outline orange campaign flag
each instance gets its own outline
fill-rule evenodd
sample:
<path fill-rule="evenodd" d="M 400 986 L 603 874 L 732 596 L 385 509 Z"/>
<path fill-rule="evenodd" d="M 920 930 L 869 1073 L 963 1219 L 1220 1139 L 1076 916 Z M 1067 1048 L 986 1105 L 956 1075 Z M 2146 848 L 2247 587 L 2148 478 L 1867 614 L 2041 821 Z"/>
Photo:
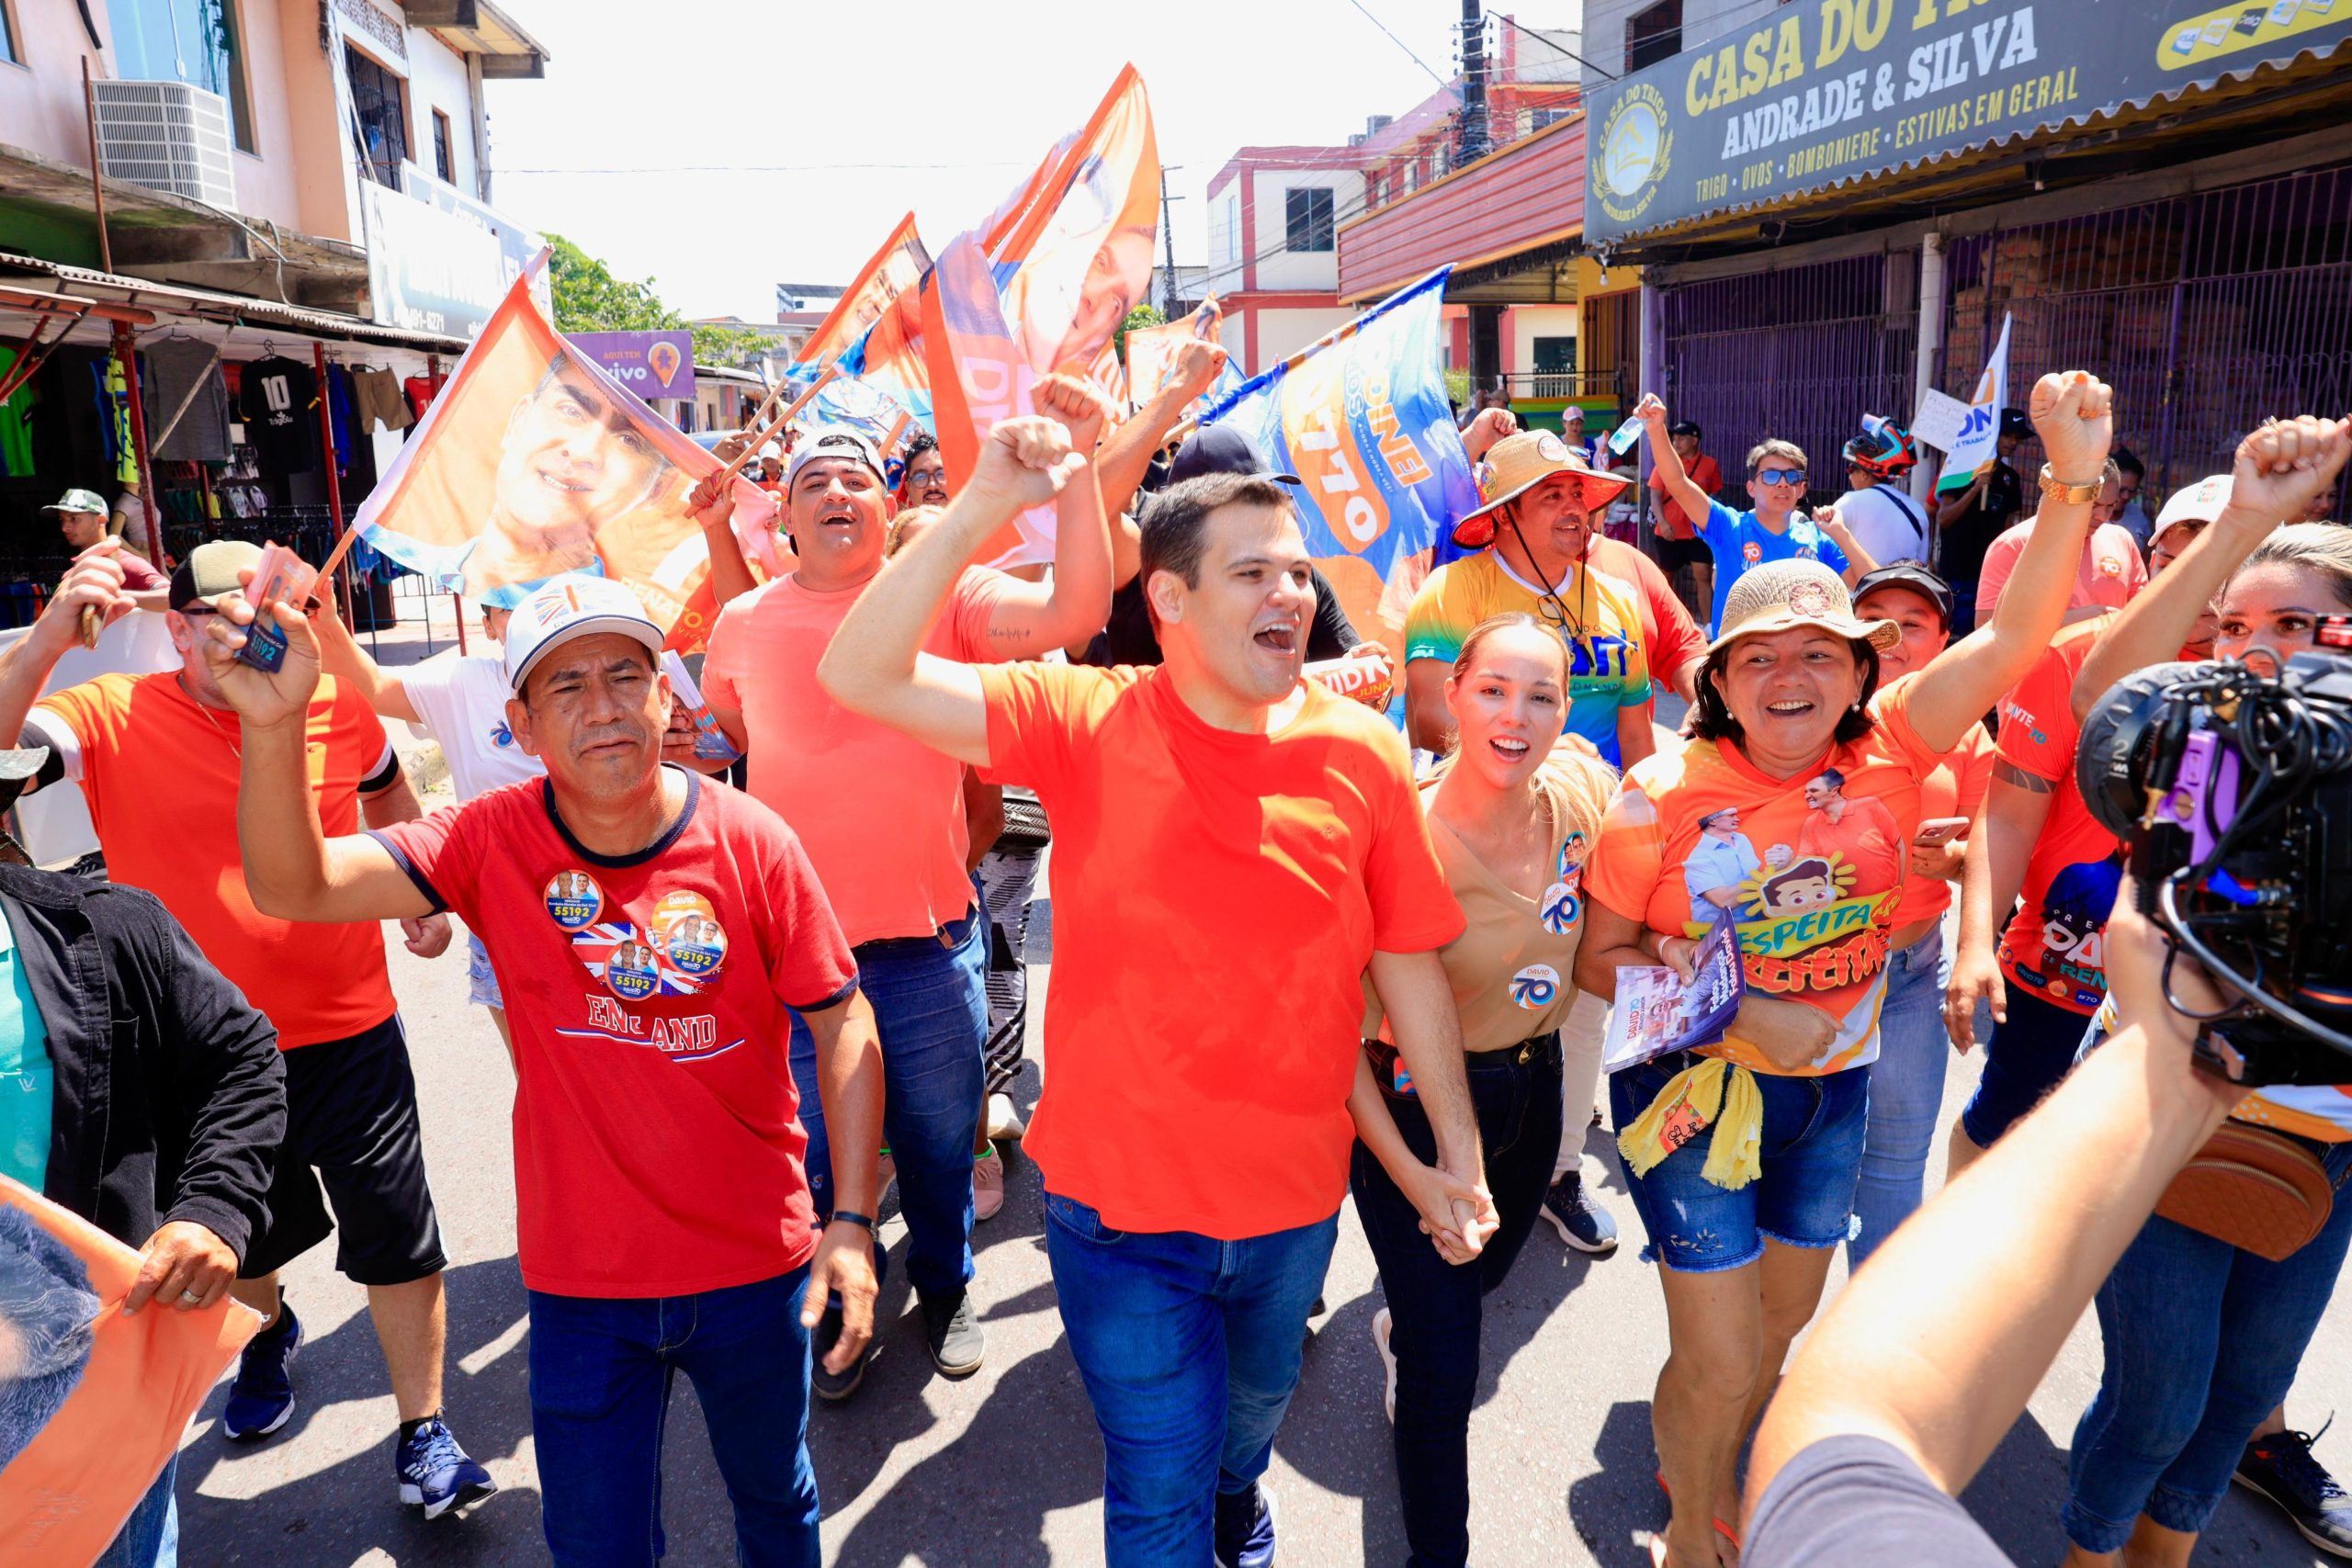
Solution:
<path fill-rule="evenodd" d="M 630 587 L 680 653 L 701 648 L 718 609 L 708 583 L 708 548 L 686 502 L 696 482 L 725 467 L 558 334 L 533 299 L 526 268 L 460 361 L 456 371 L 354 518 L 353 528 L 372 548 L 445 588 L 492 604 L 517 604 L 537 582 L 567 570 L 610 577 Z M 739 476 L 732 484 L 735 536 L 753 570 L 773 578 L 783 569 L 774 535 L 775 498 Z"/>
<path fill-rule="evenodd" d="M 917 232 L 914 215 L 909 211 L 879 250 L 866 263 L 821 324 L 799 350 L 798 363 L 815 368 L 822 368 L 855 343 L 902 296 L 919 288 L 933 261 Z"/>
<path fill-rule="evenodd" d="M 177 1448 L 187 1423 L 218 1377 L 261 1326 L 260 1314 L 225 1297 L 212 1307 L 184 1313 L 159 1300 L 127 1318 L 119 1309 L 138 1274 L 138 1252 L 13 1179 L 0 1178 L 0 1568 L 85 1568 L 104 1552 Z"/>
<path fill-rule="evenodd" d="M 1151 250 L 1159 234 L 1159 149 L 1141 74 L 1125 67 L 1080 131 L 1058 142 L 1036 173 L 978 229 L 959 236 L 948 252 L 965 249 L 955 281 L 944 280 L 946 252 L 922 294 L 922 321 L 941 455 L 956 484 L 967 479 L 992 424 L 1009 415 L 1034 412 L 1028 390 L 1037 377 L 1060 368 L 1085 376 L 1151 284 Z M 1017 539 L 1004 535 L 994 563 L 1002 567 L 1053 558 L 1053 508 L 1042 507 L 1020 519 Z M 983 282 L 994 299 L 979 299 Z"/>

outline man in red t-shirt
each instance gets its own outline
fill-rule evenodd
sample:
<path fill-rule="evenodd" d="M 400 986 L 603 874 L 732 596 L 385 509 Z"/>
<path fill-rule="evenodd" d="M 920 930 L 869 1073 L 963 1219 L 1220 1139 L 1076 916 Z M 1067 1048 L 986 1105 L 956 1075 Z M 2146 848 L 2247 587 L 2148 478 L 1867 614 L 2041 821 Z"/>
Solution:
<path fill-rule="evenodd" d="M 1010 516 L 1094 478 L 1058 423 L 1016 418 L 998 423 L 947 512 L 846 615 L 817 674 L 835 700 L 961 761 L 1034 786 L 1054 822 L 1057 955 L 1045 1026 L 1050 1073 L 1025 1145 L 1046 1178 L 1048 1247 L 1064 1323 L 1105 1441 L 1105 1556 L 1111 1562 L 1270 1562 L 1274 1525 L 1258 1483 L 1297 1376 L 1308 1310 L 1323 1283 L 1347 1182 L 1364 977 L 1372 979 L 1433 1129 L 1439 1156 L 1424 1221 L 1476 1250 L 1490 1229 L 1453 1003 L 1435 952 L 1464 927 L 1432 851 L 1400 737 L 1376 715 L 1300 677 L 1313 597 L 1307 556 L 1286 490 L 1263 476 L 1204 475 L 1159 491 L 1142 522 L 1141 578 L 1166 661 L 1151 669 L 960 661 L 927 652 L 929 630 L 974 552 Z"/>
<path fill-rule="evenodd" d="M 80 787 L 113 880 L 154 893 L 218 969 L 272 1021 L 284 1055 L 288 1119 L 266 1201 L 267 1221 L 242 1258 L 234 1294 L 266 1319 L 244 1350 L 222 1413 L 221 1434 L 232 1442 L 254 1442 L 283 1429 L 296 1407 L 288 1364 L 303 1340 L 303 1324 L 279 1289 L 278 1270 L 337 1232 L 336 1269 L 365 1288 L 400 1421 L 394 1455 L 398 1495 L 433 1518 L 497 1491 L 488 1472 L 465 1454 L 443 1418 L 446 1259 L 425 1168 L 414 1082 L 376 920 L 303 929 L 256 909 L 236 854 L 240 755 L 235 722 L 202 656 L 203 628 L 220 615 L 261 552 L 249 543 L 219 539 L 196 547 L 170 579 L 166 621 L 181 666 L 140 677 L 113 672 L 35 698 L 61 656 L 77 644 L 81 612 L 129 615 L 132 558 L 110 540 L 83 551 L 37 625 L 0 660 L 0 731 L 51 752 L 30 788 L 71 781 Z M 420 809 L 382 726 L 356 689 L 327 681 L 311 694 L 291 728 L 308 747 L 307 790 L 294 810 L 346 832 L 415 818 Z M 435 957 L 450 942 L 448 921 L 422 909 L 405 925 L 411 952 Z"/>
<path fill-rule="evenodd" d="M 878 1042 L 848 945 L 794 831 L 756 800 L 659 761 L 672 699 L 657 661 L 663 636 L 623 585 L 570 573 L 551 580 L 514 610 L 503 648 L 515 739 L 548 766 L 547 779 L 505 785 L 424 819 L 370 834 L 324 838 L 305 802 L 300 716 L 318 680 L 317 645 L 299 611 L 270 605 L 290 645 L 281 671 L 266 676 L 230 657 L 251 616 L 242 604 L 208 628 L 208 667 L 242 722 L 241 842 L 255 904 L 283 919 L 368 921 L 454 909 L 482 937 L 506 1003 L 517 1072 L 514 1130 L 520 1262 L 530 1297 L 530 1386 L 546 1537 L 558 1562 L 604 1561 L 615 1542 L 659 1540 L 659 1451 L 669 1377 L 681 1370 L 694 1382 L 734 1506 L 742 1561 L 816 1561 L 819 1502 L 805 1441 L 811 1331 L 831 1291 L 842 1303 L 835 1371 L 863 1355 L 876 1292 L 872 1239 L 883 1099 Z M 819 1233 L 802 1163 L 807 1140 L 786 1055 L 789 1009 L 812 1033 L 832 1137 L 835 1207 Z"/>
<path fill-rule="evenodd" d="M 1663 471 L 1653 470 L 1648 487 L 1657 494 L 1658 513 L 1652 536 L 1657 563 L 1668 574 L 1686 566 L 1690 570 L 1698 604 L 1705 607 L 1713 604 L 1713 557 L 1700 534 L 1704 519 L 1691 519 L 1668 487 Z M 1718 461 L 1700 451 L 1703 433 L 1696 423 L 1684 419 L 1668 425 L 1668 439 L 1691 481 L 1711 498 L 1723 489 L 1724 479 Z"/>

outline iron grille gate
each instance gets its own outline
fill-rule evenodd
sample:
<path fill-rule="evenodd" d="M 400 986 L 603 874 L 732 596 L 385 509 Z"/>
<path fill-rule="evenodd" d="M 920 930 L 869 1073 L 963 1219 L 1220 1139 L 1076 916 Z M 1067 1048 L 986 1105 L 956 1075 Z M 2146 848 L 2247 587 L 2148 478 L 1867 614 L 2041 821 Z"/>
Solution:
<path fill-rule="evenodd" d="M 2237 440 L 2265 415 L 2352 410 L 2352 166 L 2340 165 L 2142 206 L 1955 238 L 1947 243 L 1945 332 L 1934 383 L 1962 398 L 1971 392 L 2007 314 L 2011 321 L 2011 400 L 2021 405 L 2033 378 L 2053 367 L 2092 367 L 2117 388 L 2120 443 L 2143 458 L 2152 498 L 2228 467 Z M 1808 453 L 1816 502 L 1843 489 L 1835 454 L 1866 412 L 1908 412 L 1917 333 L 1914 254 L 1857 257 L 1670 288 L 1662 299 L 1667 399 L 1676 416 L 1697 420 L 1736 491 L 1744 452 L 1767 435 L 1793 440 Z M 2030 473 L 2041 458 L 2030 442 L 2017 460 Z"/>

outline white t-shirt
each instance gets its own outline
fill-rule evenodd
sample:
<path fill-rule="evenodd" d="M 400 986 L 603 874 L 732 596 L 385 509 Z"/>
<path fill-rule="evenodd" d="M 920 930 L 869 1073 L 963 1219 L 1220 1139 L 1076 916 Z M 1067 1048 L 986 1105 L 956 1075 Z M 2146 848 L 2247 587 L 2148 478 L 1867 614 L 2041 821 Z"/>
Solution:
<path fill-rule="evenodd" d="M 413 705 L 443 750 L 458 799 L 464 802 L 507 784 L 544 776 L 544 765 L 521 749 L 508 726 L 504 707 L 511 692 L 501 654 L 439 657 L 388 674 L 399 678 Z"/>
<path fill-rule="evenodd" d="M 1919 503 L 1883 484 L 1849 492 L 1836 502 L 1834 511 L 1873 560 L 1882 567 L 1902 559 L 1928 563 L 1933 538 Z"/>

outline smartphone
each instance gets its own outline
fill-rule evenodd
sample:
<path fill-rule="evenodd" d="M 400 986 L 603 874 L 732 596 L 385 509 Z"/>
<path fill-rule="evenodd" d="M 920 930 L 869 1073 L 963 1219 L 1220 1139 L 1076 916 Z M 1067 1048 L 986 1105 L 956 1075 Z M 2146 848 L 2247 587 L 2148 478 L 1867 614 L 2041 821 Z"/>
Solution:
<path fill-rule="evenodd" d="M 273 674 L 282 668 L 288 644 L 284 634 L 267 615 L 267 605 L 280 602 L 302 609 L 319 575 L 288 547 L 266 543 L 246 592 L 247 602 L 255 609 L 255 619 L 247 629 L 247 640 L 234 657 L 258 670 Z"/>
<path fill-rule="evenodd" d="M 1913 841 L 1915 845 L 1926 847 L 1941 846 L 1966 830 L 1971 819 L 1965 817 L 1949 817 L 1925 820 L 1921 823 Z"/>

